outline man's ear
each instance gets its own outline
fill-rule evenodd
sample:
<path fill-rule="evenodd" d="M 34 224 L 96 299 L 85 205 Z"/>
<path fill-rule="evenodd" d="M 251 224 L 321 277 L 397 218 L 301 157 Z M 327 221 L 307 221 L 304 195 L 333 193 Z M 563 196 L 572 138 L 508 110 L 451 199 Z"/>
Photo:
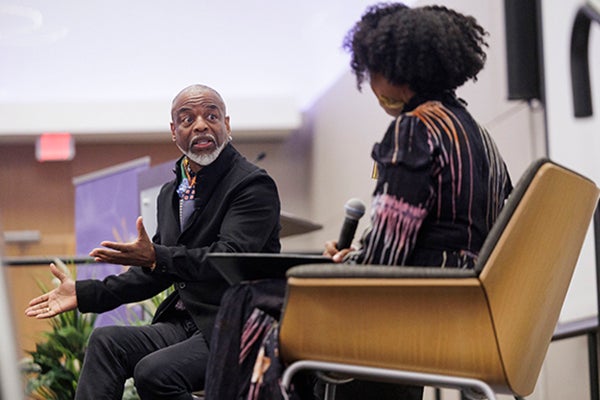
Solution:
<path fill-rule="evenodd" d="M 225 124 L 229 135 L 231 135 L 230 121 L 230 117 L 228 116 L 227 115 L 224 119 L 224 122 Z"/>
<path fill-rule="evenodd" d="M 170 128 L 172 136 L 172 141 L 176 141 L 175 126 L 173 122 L 170 122 Z"/>

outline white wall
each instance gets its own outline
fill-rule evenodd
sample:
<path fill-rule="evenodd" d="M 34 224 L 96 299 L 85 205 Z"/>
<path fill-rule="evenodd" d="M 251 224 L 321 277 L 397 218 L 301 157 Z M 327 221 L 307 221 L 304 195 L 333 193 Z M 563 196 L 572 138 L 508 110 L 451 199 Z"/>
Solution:
<path fill-rule="evenodd" d="M 561 1 L 544 1 L 542 6 L 547 108 L 547 119 L 550 157 L 557 161 L 586 175 L 600 184 L 600 107 L 600 68 L 600 24 L 592 24 L 589 44 L 590 54 L 590 67 L 595 116 L 576 120 L 573 115 L 573 99 L 571 86 L 569 58 L 571 30 L 576 11 L 584 2 L 580 0 L 563 0 Z M 561 316 L 561 320 L 570 320 L 597 314 L 595 264 L 592 232 L 590 231 L 583 249 Z"/>
<path fill-rule="evenodd" d="M 362 94 L 357 91 L 354 78 L 348 73 L 340 78 L 322 98 L 318 101 L 310 112 L 310 116 L 313 130 L 312 190 L 311 207 L 314 219 L 325 226 L 313 236 L 313 245 L 322 250 L 325 240 L 337 239 L 344 219 L 344 205 L 348 199 L 356 197 L 361 199 L 369 206 L 374 183 L 371 177 L 373 163 L 370 157 L 371 147 L 381 136 L 391 121 L 381 110 L 374 99 L 369 94 L 367 85 Z M 368 225 L 368 211 L 359 224 L 357 235 Z"/>

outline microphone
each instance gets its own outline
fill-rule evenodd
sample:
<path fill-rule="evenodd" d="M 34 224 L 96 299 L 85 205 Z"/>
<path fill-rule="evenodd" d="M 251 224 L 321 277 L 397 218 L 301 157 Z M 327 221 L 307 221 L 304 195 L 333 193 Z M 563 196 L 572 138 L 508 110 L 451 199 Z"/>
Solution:
<path fill-rule="evenodd" d="M 344 206 L 345 210 L 345 217 L 337 244 L 338 251 L 351 246 L 358 224 L 359 219 L 364 215 L 365 209 L 365 205 L 360 199 L 352 198 L 346 202 Z"/>
<path fill-rule="evenodd" d="M 263 151 L 258 154 L 253 162 L 254 163 L 256 163 L 262 160 L 266 157 L 266 152 Z"/>

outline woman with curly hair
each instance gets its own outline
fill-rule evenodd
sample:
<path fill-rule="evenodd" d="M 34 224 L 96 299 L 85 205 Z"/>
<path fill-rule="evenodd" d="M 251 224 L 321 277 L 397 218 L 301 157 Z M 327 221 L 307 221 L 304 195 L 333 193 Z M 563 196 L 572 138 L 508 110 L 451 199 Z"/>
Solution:
<path fill-rule="evenodd" d="M 343 47 L 351 53 L 351 68 L 356 77 L 359 90 L 368 81 L 381 107 L 394 118 L 381 142 L 374 145 L 372 153 L 376 168 L 377 182 L 372 205 L 371 226 L 361 240 L 360 249 L 337 249 L 335 240 L 326 243 L 326 253 L 338 261 L 361 263 L 399 265 L 438 265 L 442 267 L 472 268 L 482 244 L 512 188 L 505 164 L 488 132 L 473 119 L 462 100 L 457 98 L 454 90 L 470 79 L 474 79 L 485 63 L 485 31 L 473 18 L 441 6 L 410 8 L 401 3 L 372 5 L 346 36 Z"/>
<path fill-rule="evenodd" d="M 486 32 L 473 18 L 441 6 L 410 8 L 402 3 L 372 5 L 346 36 L 343 47 L 351 53 L 351 69 L 356 77 L 359 90 L 365 82 L 369 83 L 383 110 L 394 118 L 381 142 L 375 144 L 372 151 L 377 181 L 372 201 L 370 228 L 364 233 L 358 249 L 338 249 L 335 241 L 327 241 L 325 254 L 333 257 L 334 261 L 348 263 L 473 268 L 479 251 L 512 188 L 507 169 L 489 133 L 474 120 L 465 107 L 466 103 L 457 98 L 454 90 L 470 79 L 475 79 L 485 62 Z M 388 384 L 355 381 L 337 388 L 336 399 L 422 399 L 422 388 Z"/>

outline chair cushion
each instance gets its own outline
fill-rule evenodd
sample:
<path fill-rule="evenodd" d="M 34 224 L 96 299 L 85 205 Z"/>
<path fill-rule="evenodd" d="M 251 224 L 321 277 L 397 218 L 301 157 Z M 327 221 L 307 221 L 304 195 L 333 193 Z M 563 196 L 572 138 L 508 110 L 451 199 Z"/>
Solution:
<path fill-rule="evenodd" d="M 294 267 L 287 271 L 287 277 L 310 278 L 397 278 L 401 279 L 412 278 L 469 278 L 476 277 L 477 273 L 474 270 L 468 269 L 430 267 L 396 266 L 360 265 L 340 264 L 309 264 Z"/>

